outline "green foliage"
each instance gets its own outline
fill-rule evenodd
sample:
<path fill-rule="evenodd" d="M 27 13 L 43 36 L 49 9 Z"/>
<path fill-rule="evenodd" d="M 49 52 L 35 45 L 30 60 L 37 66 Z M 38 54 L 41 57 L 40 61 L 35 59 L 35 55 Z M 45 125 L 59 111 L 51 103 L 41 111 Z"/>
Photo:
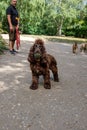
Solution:
<path fill-rule="evenodd" d="M 0 54 L 1 54 L 5 51 L 3 50 L 7 50 L 6 43 L 2 38 L 0 34 Z"/>
<path fill-rule="evenodd" d="M 82 37 L 82 35 L 87 36 L 83 34 L 85 30 L 87 27 L 87 8 L 86 4 L 84 7 L 83 1 L 85 0 L 19 0 L 17 2 L 17 7 L 20 17 L 20 31 L 21 29 L 22 33 L 29 34 L 36 34 L 53 35 L 60 35 L 62 34 L 67 35 L 71 35 L 76 36 L 78 30 L 78 33 L 80 30 L 81 34 L 78 35 Z M 0 3 L 0 19 L 2 24 L 1 28 L 6 31 L 3 32 L 6 33 L 7 29 L 6 12 L 6 8 L 8 7 L 10 0 L 2 0 Z M 83 21 L 84 21 L 84 23 L 80 23 Z"/>
<path fill-rule="evenodd" d="M 84 38 L 87 38 L 87 12 L 86 14 L 87 10 L 87 6 L 85 6 L 80 12 L 78 16 L 74 19 L 70 21 L 70 19 L 67 19 L 65 22 L 65 24 L 63 28 L 64 28 L 64 34 L 67 36 L 72 36 Z M 70 24 L 67 24 L 68 23 Z"/>

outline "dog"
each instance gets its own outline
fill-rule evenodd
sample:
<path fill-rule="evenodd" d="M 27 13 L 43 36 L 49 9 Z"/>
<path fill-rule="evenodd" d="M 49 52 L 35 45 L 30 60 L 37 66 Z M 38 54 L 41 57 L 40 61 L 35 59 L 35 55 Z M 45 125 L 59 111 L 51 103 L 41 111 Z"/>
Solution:
<path fill-rule="evenodd" d="M 54 79 L 54 81 L 59 82 L 58 71 L 57 63 L 55 58 L 51 55 L 46 53 L 46 49 L 44 45 L 44 41 L 43 40 L 38 38 L 39 39 L 36 39 L 34 44 L 32 46 L 29 51 L 28 57 L 27 59 L 30 64 L 30 68 L 32 72 L 32 83 L 30 87 L 30 89 L 33 89 L 34 90 L 38 88 L 38 84 L 39 76 L 42 75 L 43 75 L 44 81 L 44 88 L 49 89 L 51 88 L 50 74 L 50 70 L 52 71 Z"/>
<path fill-rule="evenodd" d="M 82 52 L 86 53 L 87 51 L 87 43 L 82 43 L 80 47 L 80 52 Z"/>
<path fill-rule="evenodd" d="M 78 51 L 78 47 L 77 42 L 75 42 L 72 47 L 72 52 L 75 54 L 77 54 Z"/>

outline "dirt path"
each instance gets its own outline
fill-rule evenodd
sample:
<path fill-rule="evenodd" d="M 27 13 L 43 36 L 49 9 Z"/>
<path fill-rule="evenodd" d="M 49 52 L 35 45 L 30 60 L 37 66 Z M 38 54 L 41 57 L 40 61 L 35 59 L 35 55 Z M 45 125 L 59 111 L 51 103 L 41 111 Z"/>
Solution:
<path fill-rule="evenodd" d="M 21 36 L 21 47 L 19 51 L 19 53 L 14 56 L 12 55 L 7 51 L 4 55 L 0 56 L 0 130 L 87 130 L 87 55 L 85 54 L 81 54 L 73 55 L 71 51 L 71 45 L 63 43 L 51 42 L 45 41 L 45 45 L 47 50 L 49 53 L 54 55 L 57 60 L 59 69 L 59 74 L 60 82 L 58 83 L 53 82 L 51 79 L 52 87 L 50 90 L 46 90 L 43 86 L 43 81 L 44 80 L 40 79 L 40 84 L 38 89 L 36 90 L 30 90 L 29 87 L 31 83 L 31 73 L 27 59 L 28 52 L 31 45 L 34 40 L 34 38 L 29 36 Z M 8 42 L 8 37 L 7 35 L 3 35 L 3 36 Z M 51 77 L 52 79 L 52 74 Z"/>

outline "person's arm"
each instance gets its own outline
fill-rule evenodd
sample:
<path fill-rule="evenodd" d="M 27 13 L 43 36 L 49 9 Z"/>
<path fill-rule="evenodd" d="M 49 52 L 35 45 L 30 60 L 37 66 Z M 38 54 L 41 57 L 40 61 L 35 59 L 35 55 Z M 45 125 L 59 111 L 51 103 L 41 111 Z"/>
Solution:
<path fill-rule="evenodd" d="M 9 24 L 10 31 L 13 31 L 13 27 L 11 21 L 11 15 L 7 15 L 7 19 Z"/>

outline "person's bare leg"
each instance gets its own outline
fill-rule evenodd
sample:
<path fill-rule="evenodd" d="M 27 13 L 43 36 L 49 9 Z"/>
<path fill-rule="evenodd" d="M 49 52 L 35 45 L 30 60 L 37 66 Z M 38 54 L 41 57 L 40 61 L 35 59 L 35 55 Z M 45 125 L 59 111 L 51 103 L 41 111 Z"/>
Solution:
<path fill-rule="evenodd" d="M 13 40 L 12 45 L 12 51 L 14 48 L 15 40 L 14 42 Z"/>
<path fill-rule="evenodd" d="M 12 41 L 9 41 L 9 50 L 12 51 L 12 43 L 13 45 Z"/>
<path fill-rule="evenodd" d="M 15 41 L 9 41 L 9 49 L 11 50 L 15 49 L 14 48 Z"/>

